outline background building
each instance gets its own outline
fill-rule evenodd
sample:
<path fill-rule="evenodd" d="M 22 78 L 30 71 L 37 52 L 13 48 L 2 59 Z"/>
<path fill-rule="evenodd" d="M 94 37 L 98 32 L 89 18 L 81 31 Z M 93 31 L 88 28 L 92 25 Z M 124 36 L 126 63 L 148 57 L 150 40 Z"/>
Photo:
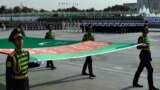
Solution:
<path fill-rule="evenodd" d="M 147 9 L 148 7 L 151 13 L 160 12 L 160 0 L 137 0 L 137 7 L 139 11 L 141 7 L 142 8 L 143 8 L 144 4 Z"/>
<path fill-rule="evenodd" d="M 131 9 L 129 10 L 136 11 L 137 9 L 137 3 L 125 3 L 122 5 Z"/>
<path fill-rule="evenodd" d="M 149 8 L 149 1 L 151 0 L 137 0 L 137 4 L 138 10 L 141 8 L 143 8 L 144 4 L 146 8 Z M 153 0 L 153 1 L 154 1 L 155 0 Z"/>
<path fill-rule="evenodd" d="M 160 0 L 150 0 L 150 9 L 154 12 L 160 12 Z"/>

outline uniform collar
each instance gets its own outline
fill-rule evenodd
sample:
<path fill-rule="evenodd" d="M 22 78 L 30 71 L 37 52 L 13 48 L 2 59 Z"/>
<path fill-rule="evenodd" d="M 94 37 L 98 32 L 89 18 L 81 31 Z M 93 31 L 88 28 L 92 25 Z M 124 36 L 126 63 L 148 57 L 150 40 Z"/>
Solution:
<path fill-rule="evenodd" d="M 15 52 L 20 53 L 22 52 L 22 49 L 15 49 Z"/>

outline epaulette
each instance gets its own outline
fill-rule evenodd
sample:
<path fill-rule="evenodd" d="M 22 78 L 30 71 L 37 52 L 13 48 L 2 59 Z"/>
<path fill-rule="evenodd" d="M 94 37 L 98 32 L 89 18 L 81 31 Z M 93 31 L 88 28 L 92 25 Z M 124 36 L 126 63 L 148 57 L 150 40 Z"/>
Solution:
<path fill-rule="evenodd" d="M 23 48 L 22 51 L 25 51 Z"/>
<path fill-rule="evenodd" d="M 30 52 L 24 49 L 21 50 L 24 52 L 25 52 L 29 53 Z"/>
<path fill-rule="evenodd" d="M 16 53 L 14 50 L 11 54 L 8 54 L 13 57 Z"/>
<path fill-rule="evenodd" d="M 15 29 L 20 33 L 20 29 L 19 28 Z"/>
<path fill-rule="evenodd" d="M 26 49 L 22 49 L 22 51 L 28 52 Z"/>

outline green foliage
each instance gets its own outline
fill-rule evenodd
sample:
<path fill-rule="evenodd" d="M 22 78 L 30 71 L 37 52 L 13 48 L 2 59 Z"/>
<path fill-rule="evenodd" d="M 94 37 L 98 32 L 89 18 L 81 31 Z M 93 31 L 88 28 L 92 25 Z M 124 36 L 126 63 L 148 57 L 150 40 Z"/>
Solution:
<path fill-rule="evenodd" d="M 114 5 L 116 6 L 109 7 L 104 9 L 104 11 L 129 11 L 130 9 L 129 8 L 122 5 Z"/>
<path fill-rule="evenodd" d="M 1 14 L 5 13 L 6 9 L 6 6 L 2 5 L 0 8 L 0 14 Z"/>
<path fill-rule="evenodd" d="M 16 13 L 21 13 L 22 10 L 21 9 L 19 6 L 17 6 L 13 8 L 13 12 Z"/>
<path fill-rule="evenodd" d="M 5 13 L 3 14 L 11 13 L 24 13 L 39 12 L 49 12 L 46 10 L 42 9 L 38 10 L 24 6 L 23 7 L 17 6 L 16 6 L 13 8 L 6 8 L 6 6 L 2 5 L 0 8 L 0 14 L 1 14 Z M 56 11 L 69 12 L 80 12 L 78 11 L 82 12 L 86 11 L 87 12 L 92 12 L 96 11 L 93 7 L 88 9 L 82 10 L 79 9 L 73 6 L 73 7 L 61 9 L 56 10 L 52 10 L 52 11 Z M 130 9 L 129 8 L 122 5 L 117 5 L 110 7 L 103 9 L 105 10 L 99 10 L 102 11 L 129 11 Z"/>
<path fill-rule="evenodd" d="M 27 7 L 23 7 L 22 12 L 26 13 L 31 12 L 32 12 L 32 9 Z"/>

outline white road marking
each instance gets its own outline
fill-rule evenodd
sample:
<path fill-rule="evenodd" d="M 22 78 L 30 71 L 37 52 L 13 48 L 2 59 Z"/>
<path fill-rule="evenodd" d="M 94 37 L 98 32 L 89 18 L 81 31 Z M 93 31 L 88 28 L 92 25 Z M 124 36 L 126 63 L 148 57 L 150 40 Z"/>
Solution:
<path fill-rule="evenodd" d="M 117 66 L 113 68 L 116 68 L 114 69 L 121 70 L 125 68 L 118 66 Z"/>

